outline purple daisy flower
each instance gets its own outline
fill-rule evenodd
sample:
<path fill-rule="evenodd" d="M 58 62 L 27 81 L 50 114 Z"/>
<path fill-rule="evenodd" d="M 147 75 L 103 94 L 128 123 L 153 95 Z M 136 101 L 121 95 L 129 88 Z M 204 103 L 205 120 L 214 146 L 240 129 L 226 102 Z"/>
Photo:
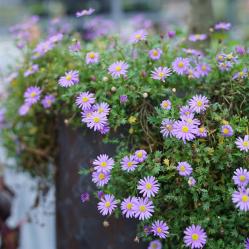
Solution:
<path fill-rule="evenodd" d="M 138 162 L 141 163 L 145 161 L 147 157 L 147 152 L 144 150 L 139 150 L 135 151 L 134 155 L 134 159 Z"/>
<path fill-rule="evenodd" d="M 24 116 L 29 112 L 31 105 L 27 103 L 23 103 L 25 104 L 21 105 L 18 111 L 18 113 L 20 116 Z"/>
<path fill-rule="evenodd" d="M 140 41 L 145 41 L 147 36 L 148 35 L 146 30 L 142 29 L 140 30 L 139 30 L 133 33 L 130 38 L 129 41 L 130 39 L 130 43 L 134 44 L 139 42 Z"/>
<path fill-rule="evenodd" d="M 221 128 L 221 132 L 224 137 L 229 137 L 233 135 L 233 130 L 231 126 L 229 125 L 223 125 Z"/>
<path fill-rule="evenodd" d="M 248 237 L 245 241 L 245 249 L 249 249 L 249 239 Z"/>
<path fill-rule="evenodd" d="M 144 197 L 153 197 L 158 193 L 159 189 L 159 184 L 155 177 L 153 176 L 147 176 L 149 177 L 145 177 L 139 181 L 137 189 L 138 189 L 140 194 L 143 194 Z"/>
<path fill-rule="evenodd" d="M 177 139 L 182 139 L 184 142 L 193 140 L 195 137 L 196 132 L 197 128 L 198 127 L 185 121 L 177 121 L 175 122 L 174 123 L 172 133 Z"/>
<path fill-rule="evenodd" d="M 211 68 L 208 64 L 204 63 L 200 63 L 202 64 L 198 64 L 196 68 L 200 77 L 203 77 L 208 76 L 209 72 L 210 74 Z"/>
<path fill-rule="evenodd" d="M 167 33 L 169 39 L 170 37 L 170 39 L 175 37 L 176 33 L 175 31 L 168 31 Z"/>
<path fill-rule="evenodd" d="M 151 234 L 151 226 L 147 225 L 145 225 L 143 230 L 145 234 L 146 236 L 147 234 L 147 236 Z"/>
<path fill-rule="evenodd" d="M 114 63 L 109 66 L 108 71 L 110 75 L 114 78 L 118 78 L 122 76 L 126 76 L 128 67 L 129 67 L 128 64 L 123 61 L 118 61 Z"/>
<path fill-rule="evenodd" d="M 73 70 L 68 72 L 67 73 L 66 71 L 65 76 L 60 77 L 59 81 L 58 82 L 59 85 L 63 87 L 69 87 L 74 85 L 78 83 L 79 83 L 79 75 L 78 71 Z"/>
<path fill-rule="evenodd" d="M 190 124 L 198 126 L 199 124 L 200 126 L 200 120 L 199 120 L 195 118 L 194 119 L 194 114 L 192 113 L 188 115 L 179 116 L 181 117 L 179 118 L 183 121 L 185 121 Z"/>
<path fill-rule="evenodd" d="M 93 111 L 90 116 L 82 119 L 82 122 L 85 122 L 89 128 L 94 130 L 95 131 L 99 131 L 103 129 L 107 124 L 107 120 L 108 122 L 106 115 L 98 113 L 99 112 Z"/>
<path fill-rule="evenodd" d="M 109 124 L 107 124 L 103 126 L 104 127 L 100 129 L 99 132 L 103 135 L 107 134 L 108 132 L 109 134 L 110 128 Z"/>
<path fill-rule="evenodd" d="M 98 209 L 103 216 L 104 214 L 104 216 L 109 214 L 110 216 L 114 210 L 117 206 L 117 201 L 116 201 L 114 196 L 109 194 L 106 194 L 101 200 L 98 204 Z"/>
<path fill-rule="evenodd" d="M 50 108 L 55 101 L 55 97 L 52 95 L 46 95 L 42 100 L 41 102 L 43 106 L 45 109 Z"/>
<path fill-rule="evenodd" d="M 128 100 L 128 99 L 127 95 L 121 95 L 119 99 L 121 104 L 125 104 Z"/>
<path fill-rule="evenodd" d="M 199 138 L 200 137 L 207 137 L 207 129 L 205 127 L 202 126 L 198 128 L 197 127 L 196 134 Z"/>
<path fill-rule="evenodd" d="M 87 90 L 87 92 L 83 92 L 78 95 L 76 99 L 76 105 L 81 108 L 83 109 L 81 110 L 89 110 L 91 107 L 93 103 L 94 105 L 95 101 L 95 97 L 93 93 L 89 93 Z"/>
<path fill-rule="evenodd" d="M 123 215 L 127 218 L 132 218 L 134 215 L 134 204 L 137 199 L 136 197 L 129 197 L 125 199 L 121 202 L 121 210 Z"/>
<path fill-rule="evenodd" d="M 188 54 L 200 57 L 204 55 L 202 51 L 190 48 L 184 48 L 181 50 L 187 54 Z"/>
<path fill-rule="evenodd" d="M 239 147 L 240 151 L 243 151 L 248 152 L 249 150 L 249 135 L 245 135 L 244 139 L 243 139 L 240 137 L 236 139 L 235 143 L 238 149 Z"/>
<path fill-rule="evenodd" d="M 76 12 L 76 17 L 88 16 L 93 14 L 95 11 L 96 10 L 92 8 L 88 8 L 90 9 L 86 9 L 81 11 Z"/>
<path fill-rule="evenodd" d="M 79 52 L 81 49 L 81 45 L 80 41 L 78 41 L 76 40 L 73 44 L 69 46 L 69 51 L 72 52 Z"/>
<path fill-rule="evenodd" d="M 216 60 L 219 62 L 224 62 L 226 58 L 226 54 L 222 53 L 221 53 L 216 56 Z"/>
<path fill-rule="evenodd" d="M 193 109 L 188 106 L 182 106 L 180 109 L 180 116 L 186 116 L 192 114 L 194 112 Z"/>
<path fill-rule="evenodd" d="M 243 70 L 234 74 L 232 78 L 233 80 L 238 79 L 244 79 L 248 77 L 248 72 L 247 68 L 244 68 Z"/>
<path fill-rule="evenodd" d="M 162 109 L 166 110 L 170 110 L 171 108 L 171 104 L 170 100 L 166 100 L 162 101 L 162 103 L 160 105 Z"/>
<path fill-rule="evenodd" d="M 162 50 L 160 48 L 156 48 L 149 51 L 149 57 L 153 60 L 159 60 L 162 54 Z"/>
<path fill-rule="evenodd" d="M 121 164 L 121 166 L 122 170 L 130 172 L 130 171 L 134 171 L 136 168 L 138 163 L 135 159 L 134 155 L 130 155 L 132 156 L 126 156 L 122 159 Z"/>
<path fill-rule="evenodd" d="M 226 61 L 228 62 L 222 62 L 218 64 L 219 70 L 223 72 L 226 71 L 230 71 L 233 65 L 230 61 Z"/>
<path fill-rule="evenodd" d="M 112 158 L 105 154 L 102 154 L 96 157 L 98 158 L 93 161 L 93 165 L 95 165 L 94 169 L 98 172 L 102 172 L 100 171 L 106 172 L 110 172 L 112 169 L 114 164 L 114 160 Z"/>
<path fill-rule="evenodd" d="M 153 212 L 154 214 L 154 206 L 152 201 L 147 198 L 141 198 L 139 197 L 134 203 L 134 214 L 135 218 L 139 218 L 137 219 L 142 220 L 149 219 L 152 215 Z"/>
<path fill-rule="evenodd" d="M 204 230 L 200 225 L 194 225 L 187 227 L 184 232 L 185 236 L 184 237 L 184 242 L 187 247 L 191 247 L 192 249 L 197 248 L 202 248 L 205 246 L 207 238 L 206 232 Z"/>
<path fill-rule="evenodd" d="M 26 103 L 31 105 L 37 103 L 39 101 L 41 93 L 42 92 L 40 87 L 32 86 L 30 87 L 28 87 L 24 94 L 25 101 Z"/>
<path fill-rule="evenodd" d="M 188 68 L 190 64 L 190 62 L 188 58 L 185 58 L 179 57 L 175 59 L 172 63 L 172 67 L 174 72 L 175 72 L 179 75 L 183 75 L 186 71 Z"/>
<path fill-rule="evenodd" d="M 168 119 L 164 119 L 161 124 L 160 131 L 163 136 L 163 137 L 167 138 L 165 137 L 172 137 L 173 135 L 173 126 L 175 122 L 174 120 Z"/>
<path fill-rule="evenodd" d="M 235 49 L 236 53 L 240 55 L 245 55 L 246 53 L 246 48 L 242 46 L 236 46 Z"/>
<path fill-rule="evenodd" d="M 249 189 L 239 189 L 239 190 L 234 192 L 232 195 L 232 200 L 236 207 L 240 209 L 242 211 L 249 211 Z"/>
<path fill-rule="evenodd" d="M 39 70 L 39 65 L 35 64 L 31 65 L 24 73 L 24 77 L 26 77 L 33 74 Z"/>
<path fill-rule="evenodd" d="M 188 38 L 190 42 L 191 41 L 194 42 L 201 41 L 202 41 L 207 39 L 207 35 L 205 34 L 191 34 L 191 36 L 190 34 Z"/>
<path fill-rule="evenodd" d="M 196 184 L 196 180 L 192 177 L 189 177 L 188 181 L 188 185 L 191 187 L 195 185 Z"/>
<path fill-rule="evenodd" d="M 177 169 L 179 173 L 179 175 L 184 176 L 190 176 L 193 170 L 191 166 L 191 165 L 186 162 L 179 162 L 177 168 Z"/>
<path fill-rule="evenodd" d="M 97 195 L 99 199 L 102 199 L 104 196 L 105 195 L 103 191 L 101 190 L 97 192 Z"/>
<path fill-rule="evenodd" d="M 159 220 L 158 220 L 152 223 L 152 231 L 155 237 L 156 236 L 157 236 L 163 239 L 165 239 L 167 236 L 169 232 L 168 233 L 169 228 L 166 223 L 166 222 Z"/>
<path fill-rule="evenodd" d="M 148 249 L 162 249 L 162 245 L 160 241 L 158 240 L 154 240 L 150 242 Z"/>
<path fill-rule="evenodd" d="M 207 97 L 201 95 L 197 95 L 193 97 L 189 100 L 189 103 L 188 103 L 190 107 L 193 111 L 197 113 L 201 113 L 201 112 L 205 111 L 208 106 L 209 100 L 208 101 Z"/>
<path fill-rule="evenodd" d="M 215 30 L 230 30 L 231 26 L 231 23 L 225 22 L 220 22 L 216 24 L 215 23 L 215 27 L 214 25 Z"/>
<path fill-rule="evenodd" d="M 246 187 L 249 182 L 249 171 L 247 169 L 239 168 L 234 172 L 234 174 L 233 179 L 234 183 L 240 187 Z"/>
<path fill-rule="evenodd" d="M 90 196 L 88 192 L 85 192 L 81 194 L 81 202 L 84 203 L 90 200 Z"/>
<path fill-rule="evenodd" d="M 92 180 L 98 187 L 102 187 L 108 183 L 110 179 L 110 174 L 109 172 L 99 171 L 101 172 L 94 171 L 92 174 Z"/>
<path fill-rule="evenodd" d="M 91 52 L 90 52 L 86 54 L 86 64 L 94 64 L 99 62 L 99 53 Z"/>
<path fill-rule="evenodd" d="M 154 71 L 152 71 L 152 79 L 159 80 L 163 81 L 164 82 L 166 78 L 170 76 L 171 74 L 171 69 L 166 67 L 161 67 L 161 66 L 159 67 L 154 69 Z"/>
<path fill-rule="evenodd" d="M 110 111 L 110 109 L 109 104 L 108 104 L 104 102 L 100 103 L 98 103 L 94 105 L 93 106 L 93 110 L 99 113 L 99 114 L 108 115 Z"/>

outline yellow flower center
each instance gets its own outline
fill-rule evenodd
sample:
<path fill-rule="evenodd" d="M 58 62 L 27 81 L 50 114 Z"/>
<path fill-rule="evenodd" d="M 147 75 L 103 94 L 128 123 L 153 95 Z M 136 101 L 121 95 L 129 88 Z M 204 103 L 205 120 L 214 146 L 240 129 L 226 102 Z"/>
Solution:
<path fill-rule="evenodd" d="M 178 64 L 178 67 L 181 68 L 185 65 L 184 64 L 181 60 Z"/>
<path fill-rule="evenodd" d="M 93 53 L 89 53 L 89 57 L 92 59 L 96 58 L 95 57 L 95 54 Z"/>
<path fill-rule="evenodd" d="M 36 93 L 36 92 L 33 92 L 30 94 L 33 99 L 34 96 L 35 98 L 37 94 Z"/>
<path fill-rule="evenodd" d="M 201 36 L 198 34 L 196 34 L 195 37 L 196 39 L 200 39 Z"/>
<path fill-rule="evenodd" d="M 129 167 L 133 166 L 133 162 L 128 162 L 127 165 Z"/>
<path fill-rule="evenodd" d="M 244 72 L 239 72 L 239 76 L 242 77 L 244 76 Z"/>
<path fill-rule="evenodd" d="M 200 107 L 203 105 L 202 101 L 198 100 L 200 101 L 197 101 L 197 106 Z"/>
<path fill-rule="evenodd" d="M 88 101 L 90 99 L 87 97 L 82 97 L 82 102 L 84 102 L 84 103 Z"/>
<path fill-rule="evenodd" d="M 107 162 L 101 162 L 100 166 L 101 164 L 101 167 L 106 167 L 107 166 Z"/>
<path fill-rule="evenodd" d="M 206 71 L 207 67 L 204 65 L 201 67 L 202 71 Z"/>
<path fill-rule="evenodd" d="M 167 124 L 166 127 L 169 131 L 171 131 L 173 127 L 172 126 L 172 125 Z"/>
<path fill-rule="evenodd" d="M 132 209 L 133 205 L 132 203 L 128 203 L 126 206 L 127 209 L 130 210 Z"/>
<path fill-rule="evenodd" d="M 180 166 L 180 170 L 181 172 L 185 172 L 186 169 L 185 166 L 181 165 L 183 166 Z"/>
<path fill-rule="evenodd" d="M 108 200 L 105 204 L 105 207 L 108 208 L 112 205 L 111 204 Z"/>
<path fill-rule="evenodd" d="M 136 154 L 138 158 L 142 158 L 143 154 L 141 151 Z"/>
<path fill-rule="evenodd" d="M 141 34 L 136 34 L 135 37 L 137 39 L 141 39 Z"/>
<path fill-rule="evenodd" d="M 239 178 L 241 182 L 244 182 L 246 180 L 246 176 L 245 175 L 241 175 Z"/>
<path fill-rule="evenodd" d="M 162 229 L 159 227 L 158 226 L 157 231 L 158 233 L 162 233 Z"/>
<path fill-rule="evenodd" d="M 200 133 L 204 133 L 205 129 L 204 127 L 200 127 L 199 130 Z"/>
<path fill-rule="evenodd" d="M 189 130 L 190 129 L 186 126 L 183 126 L 182 128 L 182 132 L 187 133 Z"/>
<path fill-rule="evenodd" d="M 100 118 L 98 117 L 94 117 L 93 120 L 94 123 L 99 123 L 100 122 Z"/>
<path fill-rule="evenodd" d="M 227 57 L 229 60 L 233 59 L 234 56 L 232 54 L 228 54 Z"/>
<path fill-rule="evenodd" d="M 152 249 L 157 249 L 158 248 L 157 244 L 153 243 L 152 245 Z"/>
<path fill-rule="evenodd" d="M 218 58 L 219 60 L 223 60 L 223 56 L 221 55 L 219 55 Z"/>
<path fill-rule="evenodd" d="M 247 195 L 243 195 L 241 199 L 243 203 L 244 202 L 245 203 L 249 201 L 249 197 Z"/>
<path fill-rule="evenodd" d="M 159 77 L 163 77 L 164 75 L 164 73 L 162 72 L 160 72 L 158 73 Z"/>
<path fill-rule="evenodd" d="M 223 131 L 224 134 L 228 134 L 229 133 L 229 129 L 228 128 L 224 128 Z"/>
<path fill-rule="evenodd" d="M 115 70 L 119 72 L 120 70 L 121 72 L 121 66 L 116 66 Z"/>
<path fill-rule="evenodd" d="M 193 235 L 192 233 L 192 238 L 195 242 L 196 241 L 199 239 L 199 235 L 195 233 Z"/>
<path fill-rule="evenodd" d="M 150 190 L 152 188 L 152 184 L 150 183 L 146 183 L 146 189 Z"/>
<path fill-rule="evenodd" d="M 145 205 L 141 205 L 139 208 L 140 212 L 146 212 L 146 210 L 147 210 Z"/>
<path fill-rule="evenodd" d="M 98 113 L 103 113 L 104 111 L 104 109 L 100 107 L 99 109 L 98 107 Z"/>
<path fill-rule="evenodd" d="M 98 180 L 102 180 L 105 179 L 105 175 L 102 173 L 100 173 L 98 177 L 100 179 Z"/>
<path fill-rule="evenodd" d="M 249 147 L 249 142 L 247 141 L 245 141 L 241 144 L 245 147 Z"/>
<path fill-rule="evenodd" d="M 156 50 L 154 50 L 153 53 L 154 56 L 158 56 L 158 51 Z"/>
<path fill-rule="evenodd" d="M 67 81 L 69 81 L 73 78 L 72 77 L 71 75 L 67 75 L 66 78 Z"/>
<path fill-rule="evenodd" d="M 163 107 L 166 108 L 169 106 L 168 102 L 164 101 L 166 102 L 163 102 Z"/>

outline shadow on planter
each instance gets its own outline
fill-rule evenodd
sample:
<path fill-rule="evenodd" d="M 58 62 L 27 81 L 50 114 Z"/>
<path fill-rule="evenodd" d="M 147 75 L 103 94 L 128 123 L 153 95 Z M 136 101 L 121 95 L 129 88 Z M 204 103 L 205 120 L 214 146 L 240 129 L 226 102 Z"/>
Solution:
<path fill-rule="evenodd" d="M 108 218 L 101 216 L 97 210 L 97 200 L 93 196 L 89 202 L 82 204 L 80 200 L 81 192 L 88 191 L 92 191 L 96 189 L 95 185 L 91 182 L 91 176 L 80 176 L 78 173 L 80 168 L 85 167 L 89 167 L 89 163 L 98 155 L 102 153 L 113 155 L 116 148 L 112 145 L 103 144 L 101 135 L 97 135 L 93 132 L 89 130 L 73 130 L 61 123 L 59 127 L 58 146 L 59 146 L 58 163 L 58 169 L 56 181 L 56 218 L 57 240 L 57 249 L 128 249 L 141 249 L 146 248 L 144 244 L 133 242 L 136 235 L 136 222 L 129 220 L 125 220 L 124 218 L 116 219 L 113 217 Z M 107 219 L 110 225 L 108 227 L 104 227 L 102 222 Z"/>

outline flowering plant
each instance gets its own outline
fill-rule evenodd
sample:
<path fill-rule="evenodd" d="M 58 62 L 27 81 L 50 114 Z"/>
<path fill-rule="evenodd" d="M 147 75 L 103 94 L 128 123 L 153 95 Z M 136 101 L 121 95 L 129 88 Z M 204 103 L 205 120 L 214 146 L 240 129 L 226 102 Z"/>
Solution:
<path fill-rule="evenodd" d="M 17 159 L 23 169 L 27 170 L 33 174 L 45 177 L 50 174 L 49 167 L 58 153 L 56 149 L 56 136 L 58 120 L 63 117 L 65 123 L 72 127 L 85 127 L 103 135 L 103 141 L 116 144 L 118 150 L 114 158 L 105 151 L 94 159 L 89 168 L 80 170 L 80 174 L 92 174 L 92 179 L 99 189 L 98 196 L 99 200 L 98 209 L 103 216 L 114 214 L 139 220 L 138 237 L 150 241 L 149 248 L 201 248 L 243 248 L 245 239 L 248 235 L 249 188 L 249 137 L 248 108 L 249 86 L 247 67 L 248 55 L 245 48 L 223 39 L 226 35 L 217 32 L 227 29 L 228 25 L 223 26 L 219 24 L 207 34 L 193 34 L 188 37 L 181 33 L 170 32 L 165 36 L 154 34 L 152 30 L 139 29 L 123 40 L 116 35 L 99 36 L 91 42 L 85 42 L 75 36 L 59 33 L 51 35 L 40 43 L 27 43 L 23 62 L 10 82 L 8 98 L 5 103 L 5 119 L 7 123 L 3 129 L 3 139 L 11 155 L 18 153 Z M 211 41 L 211 49 L 206 49 L 200 44 L 208 37 Z M 109 135 L 121 130 L 119 139 Z M 197 41 L 202 50 L 192 48 Z M 89 196 L 86 192 L 82 197 L 83 201 L 88 200 Z M 89 12 L 80 12 L 79 17 Z"/>

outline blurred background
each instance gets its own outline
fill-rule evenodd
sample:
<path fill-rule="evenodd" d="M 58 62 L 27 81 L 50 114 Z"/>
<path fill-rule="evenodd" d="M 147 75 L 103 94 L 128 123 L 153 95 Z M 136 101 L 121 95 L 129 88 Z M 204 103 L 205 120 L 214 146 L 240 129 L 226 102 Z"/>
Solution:
<path fill-rule="evenodd" d="M 212 12 L 207 17 L 212 24 L 221 21 L 227 21 L 232 23 L 233 27 L 232 35 L 236 38 L 248 40 L 249 36 L 249 0 L 202 0 L 198 7 L 197 0 L 85 0 L 0 0 L 0 75 L 7 75 L 10 65 L 14 66 L 21 62 L 21 53 L 14 43 L 14 40 L 10 33 L 10 27 L 21 22 L 32 16 L 39 16 L 41 26 L 48 31 L 51 23 L 56 24 L 57 22 L 61 24 L 64 30 L 76 29 L 79 30 L 86 30 L 91 26 L 102 26 L 101 32 L 106 32 L 114 26 L 116 30 L 122 31 L 130 29 L 131 21 L 139 28 L 141 24 L 145 27 L 149 27 L 152 25 L 161 27 L 162 32 L 168 30 L 175 30 L 175 26 L 185 30 L 190 29 L 196 13 L 200 7 L 205 12 L 204 2 L 210 2 L 212 5 Z M 43 185 L 48 186 L 39 179 L 32 178 L 27 174 L 17 171 L 15 162 L 6 159 L 5 154 L 0 141 L 0 204 L 4 207 L 0 211 L 2 218 L 2 222 L 7 222 L 9 230 L 2 232 L 2 236 L 9 236 L 19 241 L 19 247 L 5 249 L 56 249 L 55 200 L 55 189 L 53 184 L 48 188 L 45 195 L 39 197 L 39 202 L 38 204 L 37 192 Z M 88 17 L 84 20 L 75 18 L 75 13 L 80 10 L 90 8 L 96 9 L 94 17 Z M 5 95 L 3 82 L 0 86 L 0 94 Z M 10 198 L 12 203 L 11 208 L 9 204 Z M 92 38 L 86 36 L 86 40 Z M 79 196 L 81 192 L 76 192 Z"/>

